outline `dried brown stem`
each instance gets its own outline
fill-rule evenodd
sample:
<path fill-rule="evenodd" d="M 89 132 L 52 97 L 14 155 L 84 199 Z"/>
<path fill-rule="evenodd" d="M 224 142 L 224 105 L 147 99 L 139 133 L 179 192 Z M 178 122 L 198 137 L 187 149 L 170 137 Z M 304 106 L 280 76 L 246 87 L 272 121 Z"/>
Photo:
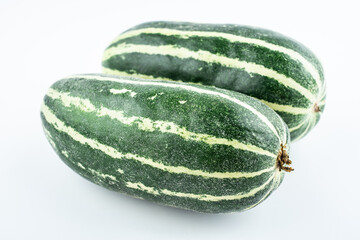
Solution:
<path fill-rule="evenodd" d="M 314 112 L 320 112 L 321 110 L 319 106 L 318 106 L 316 102 L 313 107 Z"/>
<path fill-rule="evenodd" d="M 294 170 L 294 169 L 287 165 L 291 165 L 292 161 L 289 159 L 289 155 L 287 153 L 285 149 L 286 145 L 281 144 L 280 147 L 281 147 L 278 154 L 277 159 L 277 166 L 279 170 L 279 171 L 283 170 L 287 172 L 290 172 Z"/>

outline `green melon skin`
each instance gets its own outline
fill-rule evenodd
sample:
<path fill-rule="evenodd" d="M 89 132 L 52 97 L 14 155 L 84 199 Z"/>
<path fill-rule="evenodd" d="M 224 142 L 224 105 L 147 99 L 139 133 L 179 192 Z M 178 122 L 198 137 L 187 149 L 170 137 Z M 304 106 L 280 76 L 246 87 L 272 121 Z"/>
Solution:
<path fill-rule="evenodd" d="M 209 86 L 161 80 L 151 80 L 96 74 L 84 74 L 71 76 L 54 83 L 45 95 L 41 109 L 41 117 L 44 130 L 48 140 L 63 162 L 81 176 L 105 188 L 164 205 L 201 212 L 214 213 L 241 211 L 254 207 L 270 195 L 281 184 L 285 172 L 280 169 L 277 158 L 283 145 L 288 152 L 290 135 L 286 124 L 274 111 L 259 101 L 240 93 Z"/>
<path fill-rule="evenodd" d="M 125 76 L 131 76 L 152 79 L 162 79 L 196 83 L 214 86 L 243 93 L 258 99 L 273 109 L 281 116 L 288 126 L 291 134 L 291 141 L 295 141 L 305 136 L 317 123 L 325 107 L 326 89 L 324 78 L 323 69 L 319 61 L 311 51 L 301 44 L 281 34 L 271 31 L 252 27 L 226 24 L 203 24 L 183 22 L 150 22 L 138 25 L 126 31 L 113 40 L 104 53 L 102 63 L 104 73 Z"/>

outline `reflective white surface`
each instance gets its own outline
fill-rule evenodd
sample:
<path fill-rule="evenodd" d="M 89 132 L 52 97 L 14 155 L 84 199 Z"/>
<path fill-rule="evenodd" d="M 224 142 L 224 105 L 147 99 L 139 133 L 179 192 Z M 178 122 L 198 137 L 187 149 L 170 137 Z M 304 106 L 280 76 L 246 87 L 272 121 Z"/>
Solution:
<path fill-rule="evenodd" d="M 0 139 L 0 239 L 169 239 L 355 239 L 359 239 L 360 208 L 359 204 L 360 134 L 360 80 L 359 76 L 360 34 L 357 24 L 360 20 L 355 2 L 345 1 L 338 3 L 306 1 L 252 1 L 244 4 L 239 1 L 97 1 L 2 1 L 0 7 Z M 51 148 L 42 131 L 39 111 L 42 98 L 48 88 L 54 81 L 71 74 L 100 72 L 102 53 L 111 40 L 121 32 L 137 24 L 153 20 L 169 20 L 240 24 L 251 25 L 275 30 L 298 40 L 313 50 L 324 66 L 328 88 L 327 106 L 320 122 L 310 134 L 292 145 L 290 154 L 295 171 L 286 176 L 282 185 L 264 202 L 252 210 L 241 213 L 211 215 L 195 213 L 161 206 L 106 190 L 83 179 L 63 164 Z"/>

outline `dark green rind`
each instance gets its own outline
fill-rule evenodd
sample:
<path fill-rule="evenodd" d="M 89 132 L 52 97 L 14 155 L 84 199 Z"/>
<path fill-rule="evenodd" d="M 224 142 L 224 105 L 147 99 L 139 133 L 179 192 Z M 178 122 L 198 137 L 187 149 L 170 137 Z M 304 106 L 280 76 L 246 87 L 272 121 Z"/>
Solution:
<path fill-rule="evenodd" d="M 188 49 L 195 52 L 201 49 L 201 50 L 239 60 L 258 64 L 278 72 L 294 79 L 301 85 L 315 94 L 319 91 L 315 82 L 310 74 L 296 61 L 286 55 L 266 48 L 251 44 L 231 42 L 225 39 L 217 37 L 210 38 L 208 37 L 190 37 L 185 40 L 175 36 L 166 36 L 159 34 L 141 34 L 141 35 L 121 40 L 111 46 L 117 46 L 122 43 L 131 44 L 156 46 L 167 45 L 172 45 Z M 207 75 L 204 79 L 212 79 L 212 73 L 207 71 L 204 69 L 200 71 L 195 68 L 191 73 L 196 76 L 198 74 Z M 240 72 L 247 73 L 240 69 L 230 69 L 233 73 Z M 205 63 L 195 60 L 191 60 L 202 67 Z M 115 60 L 104 61 L 107 62 L 115 62 L 119 66 L 123 65 Z M 192 59 L 178 59 L 183 63 Z M 157 56 L 159 63 L 163 62 L 161 56 Z M 218 65 L 219 70 L 228 68 Z M 140 59 L 144 55 L 146 54 L 138 54 Z M 238 79 L 239 84 L 244 80 L 240 77 L 241 81 Z M 180 76 L 178 77 L 182 79 L 187 79 Z M 144 63 L 138 63 L 140 66 Z"/>
<path fill-rule="evenodd" d="M 107 68 L 128 72 L 130 75 L 134 72 L 138 74 L 151 75 L 158 78 L 160 77 L 187 82 L 202 83 L 200 84 L 211 85 L 221 88 L 236 91 L 260 99 L 270 102 L 287 105 L 290 104 L 295 107 L 309 107 L 312 103 L 298 92 L 293 89 L 288 88 L 278 82 L 266 77 L 255 74 L 250 75 L 246 71 L 222 66 L 218 64 L 210 64 L 192 59 L 184 59 L 168 56 L 131 53 L 132 54 L 116 55 L 103 62 L 103 66 Z"/>
<path fill-rule="evenodd" d="M 160 21 L 156 22 L 149 22 L 138 25 L 124 32 L 132 30 L 152 27 L 157 28 L 165 28 L 181 30 L 190 31 L 199 31 L 218 32 L 222 32 L 241 36 L 263 40 L 267 42 L 271 43 L 295 50 L 297 52 L 298 52 L 310 62 L 315 65 L 317 69 L 319 69 L 321 79 L 323 79 L 323 71 L 322 66 L 315 54 L 302 44 L 291 38 L 282 34 L 269 30 L 255 27 L 238 25 L 234 24 L 206 24 L 202 23 L 180 22 L 175 22 Z"/>
<path fill-rule="evenodd" d="M 103 66 L 110 69 L 126 72 L 167 78 L 187 82 L 197 82 L 207 85 L 212 85 L 222 88 L 240 92 L 268 102 L 303 108 L 312 108 L 315 103 L 310 101 L 295 90 L 288 88 L 269 78 L 254 74 L 249 74 L 240 69 L 229 68 L 216 64 L 210 64 L 192 59 L 184 59 L 168 56 L 132 53 L 112 57 L 102 62 Z M 172 45 L 186 48 L 193 51 L 203 50 L 229 57 L 262 65 L 292 78 L 315 95 L 319 95 L 322 90 L 318 88 L 312 76 L 304 68 L 301 63 L 284 54 L 253 44 L 237 43 L 218 37 L 189 37 L 185 39 L 178 36 L 167 36 L 159 34 L 143 34 L 114 42 L 108 48 L 117 46 L 122 43 L 158 46 L 163 45 Z M 267 30 L 245 26 L 233 25 L 202 24 L 182 22 L 149 22 L 134 27 L 126 31 L 148 28 L 163 28 L 192 31 L 220 32 L 263 40 L 270 43 L 289 48 L 299 53 L 316 67 L 320 76 L 320 81 L 324 86 L 324 79 L 322 66 L 316 57 L 311 51 L 301 44 L 283 35 Z M 292 114 L 285 121 L 291 128 L 310 118 L 307 114 Z M 310 128 L 301 128 L 291 133 L 291 138 L 295 140 L 304 135 L 317 124 L 313 124 Z M 319 113 L 308 113 L 317 116 L 310 116 L 319 120 Z"/>
<path fill-rule="evenodd" d="M 114 147 L 121 152 L 126 152 L 135 153 L 145 157 L 154 159 L 173 166 L 183 166 L 194 169 L 202 169 L 208 171 L 234 171 L 234 169 L 243 169 L 243 171 L 257 171 L 274 165 L 275 161 L 269 157 L 255 154 L 240 150 L 234 149 L 228 146 L 220 145 L 209 146 L 208 144 L 192 141 L 188 141 L 176 135 L 168 133 L 163 133 L 156 131 L 152 132 L 142 131 L 135 126 L 130 127 L 111 119 L 108 117 L 98 117 L 94 114 L 84 113 L 74 108 L 67 109 L 59 104 L 55 104 L 47 98 L 45 98 L 46 105 L 52 109 L 57 109 L 57 117 L 71 127 L 75 129 L 80 133 L 107 145 Z M 240 157 L 246 159 L 246 162 L 239 162 Z M 131 144 L 127 144 L 127 139 L 132 139 Z M 106 128 L 101 128 L 98 126 L 113 126 Z M 271 152 L 277 152 L 278 148 Z M 117 128 L 117 132 L 112 130 Z M 148 144 L 148 148 L 143 146 Z M 207 158 L 211 155 L 211 159 Z M 268 142 L 275 140 L 272 139 Z"/>
<path fill-rule="evenodd" d="M 254 188 L 259 186 L 271 177 L 272 172 L 263 174 L 250 179 L 243 178 L 235 179 L 225 179 L 207 178 L 184 174 L 169 173 L 140 163 L 131 159 L 125 159 L 121 160 L 112 158 L 98 150 L 95 150 L 74 140 L 64 133 L 59 132 L 52 126 L 47 123 L 42 116 L 45 128 L 54 136 L 56 136 L 57 150 L 58 154 L 62 156 L 62 160 L 77 172 L 87 173 L 88 176 L 95 176 L 88 171 L 85 171 L 75 164 L 80 163 L 87 168 L 94 169 L 102 173 L 111 175 L 124 181 L 140 182 L 149 187 L 160 188 L 166 189 L 177 192 L 200 194 L 207 193 L 215 196 L 226 195 L 232 195 L 241 192 L 247 192 Z M 115 171 L 119 168 L 123 170 L 124 174 Z M 64 149 L 67 153 L 68 157 L 61 153 Z M 111 179 L 107 179 L 111 183 Z"/>
<path fill-rule="evenodd" d="M 252 113 L 241 106 L 222 98 L 180 89 L 156 86 L 145 86 L 113 82 L 94 81 L 78 78 L 73 78 L 56 82 L 51 88 L 59 91 L 70 92 L 72 96 L 89 99 L 91 103 L 98 107 L 106 107 L 111 109 L 124 111 L 124 116 L 139 116 L 149 118 L 155 121 L 162 120 L 176 123 L 190 131 L 198 133 L 209 134 L 219 138 L 236 139 L 241 139 L 242 142 L 252 144 L 273 152 L 278 150 L 278 144 L 270 145 L 276 137 L 269 128 Z M 270 122 L 275 122 L 275 127 L 279 132 L 283 132 L 283 126 L 277 115 L 269 108 L 247 96 L 240 94 L 212 87 L 206 86 L 195 85 L 196 88 L 201 89 L 210 90 L 215 92 L 224 93 L 229 96 L 234 97 L 251 106 L 264 115 L 270 118 Z M 110 93 L 110 89 L 122 89 L 125 88 L 131 90 L 137 93 L 133 99 L 129 94 L 114 94 Z M 152 82 L 162 82 L 174 84 L 174 82 L 152 80 Z M 159 93 L 155 100 L 147 99 Z M 180 104 L 181 99 L 187 101 L 186 104 Z M 179 86 L 189 84 L 181 83 L 175 83 Z M 83 119 L 79 117 L 80 126 Z M 204 119 L 208 124 L 203 124 Z M 256 133 L 256 139 L 254 139 L 254 133 Z M 212 114 L 207 114 L 210 110 Z M 255 117 L 256 122 L 252 121 Z M 132 79 L 128 77 L 124 79 Z M 218 126 L 222 126 L 221 130 Z"/>
<path fill-rule="evenodd" d="M 132 196 L 144 198 L 162 204 L 203 212 L 223 212 L 243 210 L 261 200 L 269 191 L 273 191 L 277 186 L 272 189 L 267 188 L 252 197 L 240 200 L 208 202 L 186 198 L 172 197 L 164 195 L 155 196 L 139 190 L 130 189 L 124 186 L 125 181 L 141 182 L 147 186 L 157 189 L 166 189 L 177 192 L 218 195 L 230 195 L 242 192 L 247 192 L 254 188 L 263 184 L 273 173 L 266 173 L 250 179 L 225 179 L 207 178 L 183 174 L 170 173 L 142 164 L 131 159 L 113 159 L 100 151 L 79 143 L 70 138 L 67 134 L 57 131 L 53 126 L 48 124 L 42 115 L 44 128 L 49 131 L 56 146 L 57 152 L 63 161 L 76 172 L 93 182 L 112 190 L 123 192 Z M 268 157 L 262 158 L 253 154 L 228 149 L 218 145 L 211 147 L 201 144 L 191 142 L 169 134 L 140 131 L 133 126 L 127 129 L 120 123 L 105 117 L 99 117 L 92 113 L 83 112 L 73 106 L 66 108 L 58 101 L 45 96 L 44 102 L 58 118 L 74 129 L 87 137 L 95 139 L 103 144 L 109 145 L 121 152 L 130 152 L 175 166 L 186 166 L 192 169 L 198 169 L 210 171 L 255 171 L 273 165 L 275 161 Z M 242 131 L 246 131 L 242 125 L 246 123 L 251 127 L 251 122 L 246 120 L 246 115 L 231 105 L 221 108 L 217 105 L 221 103 L 221 99 L 211 99 L 178 89 L 166 89 L 144 86 L 136 88 L 130 85 L 113 82 L 93 81 L 76 78 L 56 82 L 52 87 L 58 91 L 69 92 L 74 96 L 90 99 L 97 107 L 101 106 L 116 110 L 124 109 L 127 104 L 126 112 L 130 114 L 138 113 L 153 119 L 166 116 L 166 120 L 172 119 L 171 113 L 174 109 L 173 104 L 178 101 L 177 96 L 195 98 L 175 109 L 180 112 L 191 111 L 204 118 L 206 114 L 211 115 L 212 119 L 216 119 L 219 109 L 223 111 L 226 117 L 226 111 L 233 112 L 232 118 L 237 114 L 242 114 L 245 118 L 221 119 L 225 125 L 217 126 L 210 122 L 205 123 L 219 130 L 212 132 L 222 137 L 236 135 L 230 125 L 241 126 Z M 199 88 L 222 92 L 247 102 L 266 115 L 279 131 L 287 131 L 281 119 L 269 108 L 255 100 L 237 93 L 211 87 L 192 85 Z M 269 149 L 276 145 L 277 139 L 270 137 L 268 131 L 249 129 L 257 135 L 257 140 L 265 142 Z M 136 97 L 132 98 L 126 94 L 114 95 L 108 93 L 111 88 L 136 90 Z M 79 167 L 77 163 L 105 174 L 114 176 L 118 179 L 114 181 L 109 178 L 100 178 L 90 172 Z M 205 125 L 200 120 L 186 126 L 195 130 L 207 131 L 212 129 L 196 125 Z M 158 102 L 149 103 L 148 97 L 157 92 L 166 92 Z M 176 116 L 173 120 L 186 125 L 187 121 Z M 124 170 L 123 174 L 116 172 L 118 168 Z M 163 152 L 164 142 L 169 146 Z M 191 105 L 191 109 L 185 109 L 186 105 Z M 252 117 L 253 122 L 260 121 Z M 279 149 L 273 149 L 275 155 Z M 65 150 L 67 157 L 61 152 Z M 245 135 L 248 140 L 251 135 Z M 129 106 L 136 106 L 135 110 Z M 262 124 L 253 124 L 259 126 Z"/>

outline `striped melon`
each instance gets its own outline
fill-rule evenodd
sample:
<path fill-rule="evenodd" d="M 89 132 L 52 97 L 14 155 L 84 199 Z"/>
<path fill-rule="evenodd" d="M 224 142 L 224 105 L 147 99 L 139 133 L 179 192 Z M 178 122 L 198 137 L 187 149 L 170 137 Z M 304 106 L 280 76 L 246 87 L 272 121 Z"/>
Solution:
<path fill-rule="evenodd" d="M 42 105 L 41 114 L 44 130 L 49 141 L 62 160 L 76 172 L 85 178 L 104 187 L 165 205 L 203 212 L 220 212 L 239 211 L 251 208 L 265 199 L 281 183 L 285 171 L 291 171 L 288 150 L 289 133 L 285 123 L 275 112 L 260 102 L 243 94 L 214 87 L 163 80 L 150 80 L 95 74 L 70 76 L 57 82 L 48 90 Z"/>
<path fill-rule="evenodd" d="M 247 94 L 258 99 L 276 111 L 282 117 L 289 127 L 292 141 L 299 139 L 306 135 L 317 123 L 325 105 L 325 85 L 322 66 L 313 53 L 302 45 L 282 35 L 271 31 L 236 25 L 219 25 L 167 22 L 150 22 L 134 27 L 117 37 L 104 52 L 102 64 L 104 73 L 129 76 L 135 76 L 150 79 L 164 79 L 200 83 L 206 85 L 211 85 Z"/>

